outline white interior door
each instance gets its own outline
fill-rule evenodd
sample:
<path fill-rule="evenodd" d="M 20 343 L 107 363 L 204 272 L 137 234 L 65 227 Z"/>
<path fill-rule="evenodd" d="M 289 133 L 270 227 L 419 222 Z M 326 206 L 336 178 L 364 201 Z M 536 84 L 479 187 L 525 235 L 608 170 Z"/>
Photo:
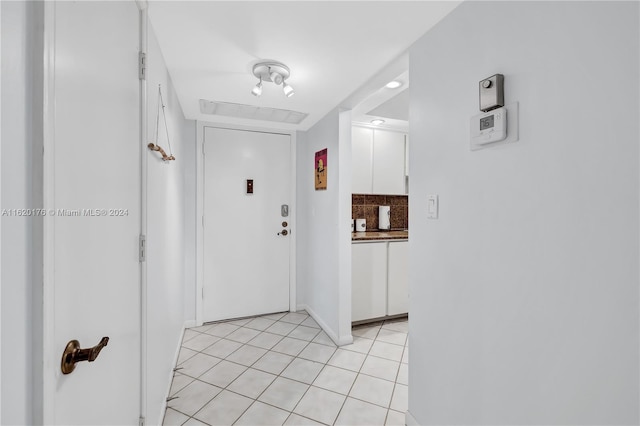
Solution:
<path fill-rule="evenodd" d="M 55 107 L 48 119 L 53 121 L 50 143 L 45 145 L 45 171 L 46 206 L 57 212 L 48 211 L 45 233 L 45 245 L 52 247 L 44 266 L 54 276 L 45 278 L 51 285 L 45 304 L 51 323 L 45 324 L 45 333 L 52 333 L 52 359 L 45 360 L 45 374 L 55 385 L 45 393 L 45 423 L 95 425 L 137 425 L 140 411 L 140 299 L 138 241 L 140 229 L 140 174 L 138 49 L 139 45 L 139 11 L 134 1 L 118 2 L 58 2 L 48 6 L 49 37 L 55 57 L 48 95 Z M 79 362 L 72 373 L 64 375 L 61 371 L 61 358 L 68 341 L 78 340 L 82 348 L 94 347 L 105 335 L 111 339 L 93 362 Z"/>
<path fill-rule="evenodd" d="M 281 206 L 290 204 L 290 135 L 206 127 L 204 134 L 204 247 L 203 318 L 205 322 L 289 310 L 289 274 L 290 236 L 289 217 L 282 217 Z M 253 193 L 247 193 L 247 180 L 253 180 Z"/>

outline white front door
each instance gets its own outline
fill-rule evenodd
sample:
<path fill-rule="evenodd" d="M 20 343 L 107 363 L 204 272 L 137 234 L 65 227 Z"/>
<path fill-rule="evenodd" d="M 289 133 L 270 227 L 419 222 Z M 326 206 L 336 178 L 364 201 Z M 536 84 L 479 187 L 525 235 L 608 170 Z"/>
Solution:
<path fill-rule="evenodd" d="M 204 261 L 203 316 L 204 322 L 262 314 L 289 310 L 289 264 L 291 231 L 289 216 L 283 216 L 282 205 L 290 206 L 291 135 L 206 127 L 204 131 Z"/>
<path fill-rule="evenodd" d="M 138 66 L 139 34 L 139 11 L 135 2 L 57 2 L 47 5 L 47 41 L 52 43 L 53 61 L 47 75 L 50 108 L 46 117 L 52 124 L 46 133 L 45 152 L 45 205 L 48 209 L 45 225 L 45 341 L 49 341 L 49 353 L 45 362 L 45 423 L 89 425 L 137 425 L 140 412 L 140 271 L 138 249 L 140 226 L 140 120 Z M 60 367 L 63 351 L 69 341 L 77 340 L 82 348 L 94 347 L 104 337 L 109 337 L 108 343 L 93 362 L 79 362 L 71 374 L 63 374 Z"/>

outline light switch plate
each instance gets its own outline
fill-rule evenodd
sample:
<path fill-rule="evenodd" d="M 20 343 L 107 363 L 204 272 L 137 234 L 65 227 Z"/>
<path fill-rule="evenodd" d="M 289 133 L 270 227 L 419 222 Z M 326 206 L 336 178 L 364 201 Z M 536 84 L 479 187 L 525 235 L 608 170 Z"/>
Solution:
<path fill-rule="evenodd" d="M 430 219 L 438 219 L 439 203 L 439 199 L 438 195 L 428 195 L 427 204 L 427 217 Z"/>

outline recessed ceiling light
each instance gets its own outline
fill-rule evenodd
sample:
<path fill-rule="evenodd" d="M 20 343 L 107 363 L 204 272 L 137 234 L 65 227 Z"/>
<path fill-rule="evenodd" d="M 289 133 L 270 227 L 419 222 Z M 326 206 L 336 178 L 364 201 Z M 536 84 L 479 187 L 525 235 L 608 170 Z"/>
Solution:
<path fill-rule="evenodd" d="M 401 85 L 402 87 L 402 82 L 394 80 L 386 84 L 385 88 L 386 87 L 390 89 L 395 89 L 400 87 Z"/>
<path fill-rule="evenodd" d="M 375 120 L 371 120 L 371 123 L 375 125 L 380 125 L 386 122 L 384 121 L 386 120 L 378 119 L 373 119 Z"/>

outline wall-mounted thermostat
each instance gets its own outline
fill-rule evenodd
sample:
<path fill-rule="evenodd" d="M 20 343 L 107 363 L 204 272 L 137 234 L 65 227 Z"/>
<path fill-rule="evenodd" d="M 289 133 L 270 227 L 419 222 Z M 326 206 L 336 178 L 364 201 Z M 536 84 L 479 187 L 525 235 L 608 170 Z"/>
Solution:
<path fill-rule="evenodd" d="M 472 144 L 481 145 L 504 140 L 507 136 L 507 109 L 503 107 L 472 117 L 470 125 L 471 140 Z"/>

